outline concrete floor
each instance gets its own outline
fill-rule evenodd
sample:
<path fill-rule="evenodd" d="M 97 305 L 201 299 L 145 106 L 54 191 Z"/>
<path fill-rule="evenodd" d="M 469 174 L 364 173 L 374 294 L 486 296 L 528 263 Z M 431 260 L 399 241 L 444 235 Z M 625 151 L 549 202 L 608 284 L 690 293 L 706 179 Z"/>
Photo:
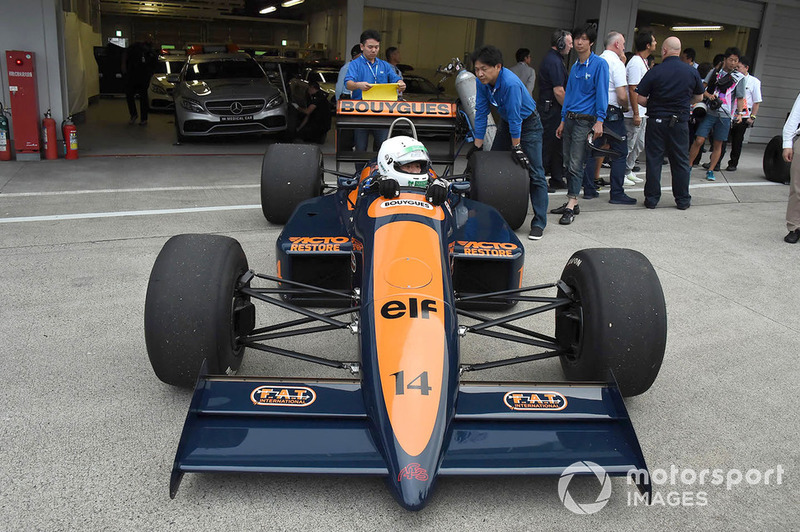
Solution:
<path fill-rule="evenodd" d="M 657 210 L 643 208 L 641 187 L 629 191 L 641 205 L 627 208 L 608 204 L 606 190 L 598 199 L 581 202 L 582 213 L 571 226 L 560 226 L 552 214 L 543 240 L 531 243 L 520 230 L 526 250 L 525 285 L 555 280 L 573 251 L 588 247 L 626 247 L 642 251 L 656 267 L 667 301 L 669 326 L 667 350 L 661 372 L 651 391 L 626 402 L 651 470 L 782 469 L 781 484 L 727 486 L 681 482 L 653 486 L 665 503 L 631 507 L 631 486 L 616 478 L 608 505 L 594 516 L 574 516 L 559 501 L 556 478 L 442 478 L 426 510 L 411 515 L 396 505 L 380 479 L 270 475 L 188 475 L 175 501 L 168 498 L 168 478 L 190 394 L 161 384 L 152 374 L 143 339 L 143 305 L 150 269 L 163 243 L 175 233 L 214 232 L 238 238 L 255 270 L 273 273 L 275 239 L 282 228 L 266 223 L 259 209 L 260 158 L 269 139 L 209 141 L 173 146 L 171 115 L 153 115 L 148 126 L 128 126 L 123 100 L 103 100 L 89 109 L 88 123 L 79 127 L 79 161 L 0 162 L 0 354 L 5 370 L 0 377 L 0 516 L 5 530 L 317 529 L 354 530 L 511 530 L 797 529 L 800 513 L 796 504 L 800 415 L 798 355 L 800 348 L 798 261 L 800 247 L 783 243 L 787 187 L 765 182 L 760 169 L 763 146 L 747 145 L 737 173 L 720 172 L 716 183 L 707 183 L 698 169 L 692 175 L 693 208 L 678 212 L 667 189 Z M 339 371 L 248 352 L 241 373 L 307 377 L 347 377 Z M 561 380 L 557 360 L 466 375 L 479 380 Z M 287 347 L 351 360 L 356 346 L 349 334 L 335 338 L 322 335 L 286 343 Z M 527 353 L 523 348 L 467 337 L 462 344 L 464 363 Z M 593 479 L 574 480 L 569 489 L 578 502 L 593 502 L 599 490 Z M 543 316 L 530 322 L 547 333 L 553 325 Z M 563 195 L 554 194 L 550 206 L 561 205 Z M 674 493 L 693 504 L 676 505 Z"/>

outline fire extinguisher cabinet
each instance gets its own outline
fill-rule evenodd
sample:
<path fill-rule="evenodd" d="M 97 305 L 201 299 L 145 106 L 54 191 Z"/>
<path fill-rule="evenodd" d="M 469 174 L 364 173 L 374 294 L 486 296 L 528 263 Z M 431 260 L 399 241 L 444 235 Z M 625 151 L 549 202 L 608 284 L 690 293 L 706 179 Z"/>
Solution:
<path fill-rule="evenodd" d="M 36 85 L 34 53 L 26 51 L 7 51 L 6 55 L 8 75 L 8 82 L 16 159 L 25 161 L 40 160 L 40 118 Z"/>

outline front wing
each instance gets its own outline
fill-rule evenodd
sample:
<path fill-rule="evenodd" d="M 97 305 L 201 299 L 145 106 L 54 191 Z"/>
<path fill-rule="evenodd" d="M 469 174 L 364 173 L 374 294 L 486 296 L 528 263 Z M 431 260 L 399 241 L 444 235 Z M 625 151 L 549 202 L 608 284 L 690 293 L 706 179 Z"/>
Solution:
<path fill-rule="evenodd" d="M 170 497 L 174 497 L 185 472 L 252 472 L 385 475 L 389 474 L 383 458 L 372 437 L 359 381 L 330 379 L 311 380 L 218 376 L 207 376 L 203 370 L 197 383 L 176 455 L 170 483 Z M 493 383 L 472 382 L 460 384 L 455 418 L 438 475 L 559 475 L 573 463 L 590 461 L 602 466 L 609 475 L 624 476 L 633 470 L 646 471 L 646 464 L 633 427 L 615 383 Z M 652 490 L 648 480 L 638 488 L 647 494 Z"/>

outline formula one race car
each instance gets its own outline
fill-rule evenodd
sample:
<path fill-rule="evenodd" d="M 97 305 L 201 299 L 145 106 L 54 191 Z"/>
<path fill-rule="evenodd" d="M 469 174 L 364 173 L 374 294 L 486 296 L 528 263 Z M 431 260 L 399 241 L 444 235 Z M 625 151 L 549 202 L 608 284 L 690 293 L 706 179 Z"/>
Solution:
<path fill-rule="evenodd" d="M 185 472 L 257 472 L 378 475 L 384 477 L 401 506 L 414 511 L 424 506 L 439 475 L 556 475 L 575 462 L 590 460 L 615 476 L 647 467 L 622 397 L 646 392 L 657 377 L 666 344 L 666 311 L 660 282 L 650 262 L 638 252 L 624 249 L 588 249 L 574 253 L 555 283 L 521 287 L 524 247 L 498 210 L 466 195 L 489 181 L 502 190 L 504 180 L 527 186 L 527 177 L 504 152 L 474 152 L 469 176 L 450 176 L 449 192 L 442 206 L 427 201 L 424 188 L 405 186 L 389 200 L 378 193 L 374 166 L 352 175 L 325 170 L 317 145 L 270 145 L 264 157 L 261 185 L 262 205 L 267 220 L 286 224 L 277 241 L 277 275 L 253 272 L 238 241 L 218 235 L 178 235 L 166 242 L 153 267 L 145 307 L 145 334 L 149 357 L 158 378 L 174 386 L 196 385 L 171 474 L 170 495 L 174 497 Z M 350 379 L 308 379 L 235 376 L 247 348 L 342 369 L 353 375 Z M 558 356 L 569 383 L 462 381 L 467 372 L 544 359 Z M 281 338 L 338 331 L 357 336 L 351 359 L 344 361 L 278 346 Z M 489 337 L 530 347 L 530 354 L 466 364 L 461 352 L 470 337 Z M 535 332 L 518 321 L 553 310 L 554 334 Z M 276 323 L 269 310 L 277 306 L 299 317 Z M 650 492 L 649 475 L 639 475 L 641 492 Z M 325 172 L 337 175 L 336 187 L 322 181 Z M 487 317 L 486 311 L 507 311 L 505 316 Z M 256 320 L 256 302 L 267 308 Z"/>

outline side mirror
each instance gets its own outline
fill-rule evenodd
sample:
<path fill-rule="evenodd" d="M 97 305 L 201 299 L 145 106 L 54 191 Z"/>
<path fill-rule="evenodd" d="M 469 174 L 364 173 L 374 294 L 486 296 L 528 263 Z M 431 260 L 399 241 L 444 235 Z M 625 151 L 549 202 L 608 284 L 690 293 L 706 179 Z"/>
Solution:
<path fill-rule="evenodd" d="M 457 194 L 465 194 L 469 192 L 471 188 L 471 183 L 468 181 L 461 181 L 457 182 L 452 182 L 450 187 L 451 191 Z"/>
<path fill-rule="evenodd" d="M 340 176 L 337 179 L 337 184 L 339 188 L 346 190 L 352 190 L 358 187 L 359 181 L 357 178 L 352 178 Z"/>
<path fill-rule="evenodd" d="M 180 79 L 180 74 L 176 73 L 171 73 L 167 75 L 166 80 L 170 83 L 175 84 L 179 83 Z"/>

